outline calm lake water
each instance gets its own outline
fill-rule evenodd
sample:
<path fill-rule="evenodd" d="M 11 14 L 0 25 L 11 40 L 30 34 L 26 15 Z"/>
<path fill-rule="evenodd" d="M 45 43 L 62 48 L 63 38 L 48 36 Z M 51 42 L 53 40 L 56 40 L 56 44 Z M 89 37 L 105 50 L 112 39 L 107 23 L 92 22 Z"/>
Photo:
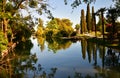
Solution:
<path fill-rule="evenodd" d="M 35 39 L 31 38 L 31 41 L 29 41 L 25 43 L 20 43 L 16 48 L 14 52 L 14 59 L 10 61 L 11 66 L 9 72 L 6 72 L 3 70 L 4 72 L 0 77 L 11 78 L 120 78 L 120 62 L 116 63 L 106 61 L 105 55 L 106 57 L 107 53 L 108 47 L 98 45 L 94 43 L 92 43 L 84 39 L 77 41 L 62 40 L 50 39 L 44 40 L 46 39 L 39 37 L 41 38 Z M 117 57 L 118 56 L 118 52 L 116 52 Z M 5 72 L 6 73 L 8 74 L 6 76 Z"/>

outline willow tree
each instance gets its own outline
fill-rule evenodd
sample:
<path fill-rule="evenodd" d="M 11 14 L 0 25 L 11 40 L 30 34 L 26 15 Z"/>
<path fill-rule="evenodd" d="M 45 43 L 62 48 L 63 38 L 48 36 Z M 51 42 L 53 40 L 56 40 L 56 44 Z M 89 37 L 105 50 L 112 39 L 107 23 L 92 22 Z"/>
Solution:
<path fill-rule="evenodd" d="M 81 34 L 85 34 L 83 33 L 87 32 L 86 24 L 84 12 L 84 9 L 82 9 L 81 12 L 81 23 L 80 21 L 81 25 L 80 24 L 81 28 Z"/>

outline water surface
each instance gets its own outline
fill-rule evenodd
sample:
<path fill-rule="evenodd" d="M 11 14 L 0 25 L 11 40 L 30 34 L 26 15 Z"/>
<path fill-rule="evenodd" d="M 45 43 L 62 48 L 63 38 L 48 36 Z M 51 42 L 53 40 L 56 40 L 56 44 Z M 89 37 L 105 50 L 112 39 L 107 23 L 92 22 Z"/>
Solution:
<path fill-rule="evenodd" d="M 55 40 L 50 39 L 46 40 L 44 38 L 40 38 L 36 39 L 31 38 L 31 41 L 25 42 L 27 43 L 22 43 L 16 47 L 15 54 L 16 57 L 11 62 L 12 67 L 10 69 L 12 70 L 11 73 L 6 74 L 8 75 L 7 78 L 11 77 L 18 78 L 16 77 L 23 78 L 120 78 L 120 63 L 111 64 L 111 62 L 108 66 L 108 62 L 106 65 L 105 57 L 107 54 L 107 52 L 108 48 L 104 46 L 98 45 L 94 43 L 90 42 L 85 39 L 83 39 L 76 41 L 62 40 L 58 40 L 54 39 Z M 117 57 L 119 53 L 117 51 L 116 53 Z M 2 76 L 1 74 L 1 77 L 5 77 L 4 75 Z"/>

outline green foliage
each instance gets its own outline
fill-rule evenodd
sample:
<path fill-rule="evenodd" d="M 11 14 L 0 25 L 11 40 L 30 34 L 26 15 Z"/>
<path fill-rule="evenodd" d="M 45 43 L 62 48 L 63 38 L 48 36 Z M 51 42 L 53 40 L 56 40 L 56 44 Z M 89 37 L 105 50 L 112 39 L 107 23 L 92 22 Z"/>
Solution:
<path fill-rule="evenodd" d="M 37 6 L 38 4 L 37 0 L 32 0 L 29 2 L 29 6 L 32 8 L 38 7 Z"/>
<path fill-rule="evenodd" d="M 15 51 L 17 55 L 26 56 L 30 55 L 30 51 L 33 46 L 32 42 L 30 41 L 32 40 L 27 40 L 24 42 L 22 41 L 16 46 Z"/>
<path fill-rule="evenodd" d="M 73 9 L 81 4 L 81 1 L 79 0 L 74 0 L 74 1 L 71 5 Z"/>
<path fill-rule="evenodd" d="M 54 18 L 54 19 L 48 22 L 46 27 L 45 30 L 47 37 L 49 35 L 50 36 L 63 37 L 63 36 L 66 37 L 70 36 L 72 34 L 73 30 L 71 21 L 68 19 L 64 19 Z"/>
<path fill-rule="evenodd" d="M 113 25 L 117 19 L 120 15 L 120 0 L 115 0 L 115 4 L 114 7 L 110 7 L 108 10 L 107 15 L 107 19 L 110 24 L 112 22 Z"/>
<path fill-rule="evenodd" d="M 43 20 L 39 18 L 39 22 L 36 33 L 37 36 L 44 36 L 44 31 Z"/>
<path fill-rule="evenodd" d="M 80 34 L 80 24 L 77 24 L 75 25 L 76 33 L 73 32 L 72 35 L 76 36 L 74 35 L 79 34 Z"/>
<path fill-rule="evenodd" d="M 45 37 L 37 36 L 37 41 L 40 46 L 41 51 L 43 51 L 45 49 L 45 45 L 43 44 L 45 44 L 45 40 L 46 38 Z"/>
<path fill-rule="evenodd" d="M 64 22 L 66 26 L 72 26 L 72 22 L 68 19 L 64 18 L 66 19 L 62 19 L 62 22 Z"/>
<path fill-rule="evenodd" d="M 82 9 L 81 12 L 81 23 L 80 21 L 81 25 L 81 34 L 88 32 L 87 31 L 86 23 L 85 20 L 84 9 Z"/>
<path fill-rule="evenodd" d="M 107 11 L 108 11 L 107 14 L 107 20 L 112 26 L 111 27 L 109 30 L 111 30 L 111 32 L 114 36 L 115 33 L 117 33 L 116 25 L 116 21 L 117 19 L 120 15 L 120 0 L 115 0 L 115 2 L 116 2 L 114 7 L 110 7 Z M 111 24 L 111 23 L 112 23 L 113 24 Z"/>
<path fill-rule="evenodd" d="M 11 2 L 8 2 L 6 5 L 5 10 L 6 12 L 10 12 L 14 11 L 14 7 Z"/>
<path fill-rule="evenodd" d="M 120 16 L 120 11 L 119 13 L 120 9 L 120 0 L 117 0 L 115 3 L 116 10 L 119 12 L 117 12 L 118 14 L 116 15 Z"/>
<path fill-rule="evenodd" d="M 23 18 L 24 17 L 21 17 L 19 13 L 15 15 L 17 16 L 13 17 L 16 18 L 9 21 L 9 30 L 7 31 L 10 31 L 11 29 L 12 34 L 10 35 L 13 35 L 14 39 L 13 41 L 25 41 L 29 39 L 31 35 L 34 31 L 33 27 L 34 25 L 33 21 L 30 19 L 32 19 L 31 16 L 27 16 Z"/>
<path fill-rule="evenodd" d="M 15 37 L 15 41 L 24 41 L 28 40 L 31 36 L 32 33 L 30 29 L 26 26 L 21 26 L 17 27 L 18 28 L 14 31 L 16 31 Z"/>
<path fill-rule="evenodd" d="M 4 36 L 3 32 L 0 31 L 0 52 L 1 52 L 6 49 L 7 49 L 7 46 L 8 42 L 6 38 Z"/>
<path fill-rule="evenodd" d="M 30 36 L 30 37 L 33 31 L 33 28 L 31 26 L 29 26 L 30 24 L 32 25 L 31 23 L 29 23 L 30 21 L 27 20 L 30 18 L 26 17 L 25 18 L 18 18 L 17 22 L 16 20 L 12 20 L 10 21 L 10 25 L 14 37 L 14 41 L 26 41 L 27 39 L 29 39 Z M 21 20 L 21 19 L 23 19 Z M 27 19 L 28 18 L 28 19 Z M 29 24 L 28 23 L 29 23 Z"/>
<path fill-rule="evenodd" d="M 39 36 L 44 36 L 44 31 L 42 27 L 38 27 L 37 32 L 36 30 L 36 35 Z"/>
<path fill-rule="evenodd" d="M 73 0 L 71 4 L 71 6 L 73 9 L 78 7 L 80 4 L 84 3 L 88 4 L 86 3 L 92 3 L 98 1 L 96 0 Z M 65 5 L 67 5 L 69 1 L 70 0 L 64 0 Z M 111 0 L 114 2 L 120 2 L 120 0 Z"/>
<path fill-rule="evenodd" d="M 90 5 L 88 3 L 87 7 L 86 20 L 88 32 L 92 31 L 91 30 L 91 18 L 90 9 Z"/>
<path fill-rule="evenodd" d="M 58 29 L 60 30 L 60 35 L 65 36 L 63 37 L 67 37 L 71 35 L 73 31 L 72 24 L 70 20 L 68 19 L 62 19 L 61 22 L 61 24 Z"/>
<path fill-rule="evenodd" d="M 92 16 L 91 21 L 92 25 L 91 26 L 91 30 L 93 31 L 97 30 L 95 28 L 96 20 L 94 14 L 94 6 L 92 6 Z"/>
<path fill-rule="evenodd" d="M 52 37 L 53 36 L 53 32 L 54 31 L 50 30 L 45 33 L 46 37 Z"/>
<path fill-rule="evenodd" d="M 99 16 L 99 20 L 97 24 L 97 30 L 102 32 L 102 18 L 100 14 Z M 106 26 L 107 22 L 105 18 L 103 19 L 104 21 L 104 31 L 106 31 Z"/>
<path fill-rule="evenodd" d="M 80 29 L 80 24 L 76 24 L 75 27 L 76 30 Z"/>
<path fill-rule="evenodd" d="M 91 3 L 97 1 L 95 0 L 73 0 L 73 3 L 72 1 L 71 6 L 73 9 L 77 7 L 84 2 L 85 3 Z M 69 3 L 68 2 L 68 0 L 64 0 L 65 4 Z"/>
<path fill-rule="evenodd" d="M 62 30 L 60 31 L 56 34 L 56 36 L 61 37 L 68 37 L 69 35 L 66 31 Z"/>
<path fill-rule="evenodd" d="M 56 19 L 54 19 L 52 20 L 47 23 L 47 27 L 45 28 L 52 29 L 57 29 L 58 27 L 58 25 Z"/>
<path fill-rule="evenodd" d="M 32 14 L 33 10 L 37 12 L 36 13 L 40 14 L 39 9 L 40 9 L 42 13 L 44 13 L 48 14 L 49 17 L 53 15 L 49 12 L 51 11 L 46 8 L 50 5 L 47 4 L 48 1 L 44 0 L 0 0 L 0 18 L 5 18 L 3 19 L 5 20 L 1 19 L 0 21 L 1 27 L 5 35 L 6 38 L 8 34 L 9 37 L 11 41 L 14 37 L 15 39 L 13 40 L 17 41 L 18 38 L 18 42 L 20 40 L 24 41 L 32 35 L 30 34 L 34 31 L 33 26 L 34 28 L 35 24 L 33 21 L 33 18 L 35 18 L 35 21 L 38 22 L 40 22 L 33 16 L 31 16 L 31 12 Z M 25 17 L 24 18 L 21 12 L 21 8 L 23 11 L 23 9 L 27 11 L 29 15 Z M 3 23 L 3 24 L 1 23 L 2 21 Z M 29 8 L 31 9 L 28 9 Z M 41 31 L 41 28 L 40 29 Z"/>
<path fill-rule="evenodd" d="M 71 47 L 69 46 L 73 43 L 71 41 L 57 38 L 50 38 L 45 40 L 48 42 L 48 46 L 49 50 L 51 50 L 55 53 L 59 50 L 63 49 L 67 49 L 69 47 Z"/>

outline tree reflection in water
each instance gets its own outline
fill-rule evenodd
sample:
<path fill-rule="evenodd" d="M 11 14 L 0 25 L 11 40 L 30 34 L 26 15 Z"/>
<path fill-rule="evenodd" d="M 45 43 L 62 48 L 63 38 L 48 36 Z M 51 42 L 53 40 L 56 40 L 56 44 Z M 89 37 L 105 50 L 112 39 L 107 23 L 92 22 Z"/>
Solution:
<path fill-rule="evenodd" d="M 36 55 L 35 54 L 31 55 L 30 56 L 30 51 L 33 46 L 33 45 L 30 40 L 25 41 L 27 42 L 21 42 L 17 45 L 15 51 L 14 49 L 15 55 L 12 54 L 12 52 L 10 53 L 9 54 L 5 59 L 1 60 L 0 61 L 0 70 L 1 68 L 0 74 L 0 78 L 15 78 L 19 77 L 22 78 L 24 76 L 25 70 L 26 69 L 27 71 L 27 68 L 31 68 L 29 69 L 34 70 L 32 69 L 33 67 L 33 62 L 35 64 L 37 60 Z"/>
<path fill-rule="evenodd" d="M 45 38 L 40 36 L 38 36 L 37 39 L 37 41 L 40 47 L 41 53 L 45 48 L 45 44 L 44 46 L 45 42 Z"/>
<path fill-rule="evenodd" d="M 49 38 L 51 39 L 46 39 L 46 42 L 47 40 L 49 50 L 51 51 L 51 50 L 55 53 L 59 50 L 65 49 L 64 50 L 70 47 L 72 43 L 70 40 L 66 40 L 58 38 Z"/>
<path fill-rule="evenodd" d="M 38 66 L 35 65 L 37 61 L 37 59 L 36 54 L 30 54 L 30 51 L 33 46 L 33 45 L 29 39 L 28 41 L 24 42 L 20 42 L 16 47 L 15 51 L 13 52 L 15 52 L 15 56 L 14 56 L 11 54 L 7 56 L 4 60 L 0 60 L 0 78 L 19 78 L 17 77 L 21 78 L 25 78 L 29 76 L 30 72 L 35 73 L 29 78 L 34 78 L 38 77 L 43 78 L 49 77 L 50 78 L 52 77 L 53 78 L 56 72 L 57 68 L 52 68 L 50 69 L 51 71 L 48 75 L 42 66 L 41 65 L 41 64 L 36 65 Z"/>
<path fill-rule="evenodd" d="M 46 70 L 46 68 L 41 64 L 37 62 L 38 60 L 37 55 L 35 54 L 31 54 L 30 51 L 33 46 L 33 45 L 29 39 L 27 42 L 20 42 L 20 43 L 16 48 L 14 51 L 15 52 L 15 56 L 14 57 L 11 53 L 6 59 L 2 60 L 0 60 L 0 78 L 34 78 L 56 78 L 56 74 L 58 70 L 59 72 L 59 68 L 55 67 L 51 67 Z M 90 42 L 85 39 L 81 39 L 81 48 L 82 58 L 85 62 L 87 58 L 89 62 L 89 64 L 93 65 L 93 68 L 98 72 L 91 74 L 85 74 L 81 72 L 77 71 L 74 70 L 73 76 L 71 76 L 71 74 L 66 77 L 70 78 L 114 78 L 113 76 L 115 76 L 115 78 L 118 78 L 120 77 L 120 63 L 114 65 L 111 65 L 108 67 L 105 62 L 106 62 L 105 59 L 107 48 L 108 47 L 98 45 L 94 43 Z M 47 43 L 50 50 L 51 50 L 55 53 L 57 53 L 57 50 L 66 49 L 70 47 L 72 43 L 72 41 L 65 40 L 53 39 L 52 41 L 47 40 Z M 40 44 L 38 45 L 43 46 L 41 52 L 43 51 L 45 44 L 44 46 L 45 41 L 44 39 L 39 39 L 41 40 L 38 40 Z M 100 59 L 99 61 L 101 60 L 102 65 L 98 64 L 98 59 Z M 40 41 L 42 40 L 42 42 Z"/>
<path fill-rule="evenodd" d="M 86 59 L 86 55 L 87 45 L 87 41 L 83 38 L 81 41 L 82 54 L 82 58 L 85 59 Z"/>

